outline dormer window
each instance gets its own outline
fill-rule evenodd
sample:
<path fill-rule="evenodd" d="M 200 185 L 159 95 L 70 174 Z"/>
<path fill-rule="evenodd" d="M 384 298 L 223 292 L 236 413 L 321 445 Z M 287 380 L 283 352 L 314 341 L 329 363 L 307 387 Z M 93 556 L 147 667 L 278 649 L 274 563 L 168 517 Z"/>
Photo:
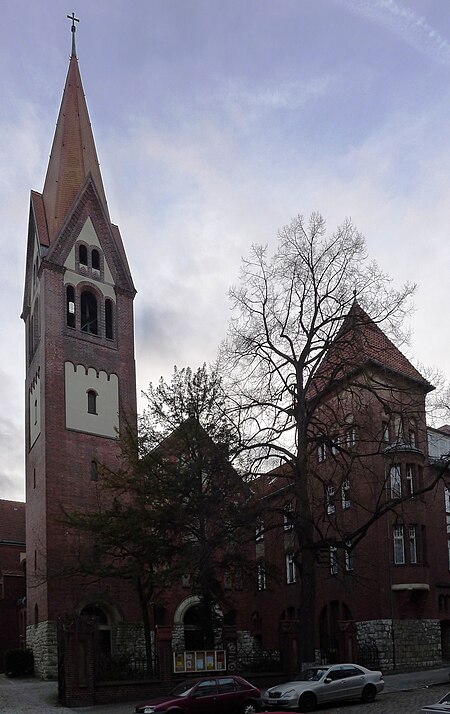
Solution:
<path fill-rule="evenodd" d="M 88 265 L 88 253 L 87 249 L 85 245 L 80 245 L 79 248 L 79 262 L 80 266 L 87 267 Z"/>

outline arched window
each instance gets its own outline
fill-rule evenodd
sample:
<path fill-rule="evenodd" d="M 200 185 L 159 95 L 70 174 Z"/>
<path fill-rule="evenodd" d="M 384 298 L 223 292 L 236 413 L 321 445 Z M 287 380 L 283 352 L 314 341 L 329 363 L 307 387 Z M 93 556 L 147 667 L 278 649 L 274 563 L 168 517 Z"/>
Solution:
<path fill-rule="evenodd" d="M 66 324 L 68 327 L 75 328 L 76 325 L 75 320 L 75 292 L 73 286 L 67 286 L 66 291 Z"/>
<path fill-rule="evenodd" d="M 79 264 L 87 267 L 88 263 L 88 254 L 87 249 L 85 245 L 80 245 L 79 248 Z"/>
<path fill-rule="evenodd" d="M 91 481 L 98 481 L 98 471 L 97 462 L 94 458 L 91 461 Z M 89 395 L 88 398 L 89 400 Z"/>
<path fill-rule="evenodd" d="M 91 255 L 92 269 L 95 270 L 100 271 L 100 255 L 98 250 L 97 249 L 93 249 Z"/>
<path fill-rule="evenodd" d="M 107 339 L 114 339 L 113 314 L 113 302 L 109 299 L 105 299 L 105 335 Z"/>
<path fill-rule="evenodd" d="M 90 334 L 98 335 L 98 317 L 97 300 L 94 294 L 88 290 L 84 290 L 81 294 L 81 299 L 80 303 L 81 309 L 81 330 Z"/>
<path fill-rule="evenodd" d="M 87 393 L 87 409 L 88 413 L 93 414 L 97 414 L 97 393 L 93 390 L 88 390 Z"/>

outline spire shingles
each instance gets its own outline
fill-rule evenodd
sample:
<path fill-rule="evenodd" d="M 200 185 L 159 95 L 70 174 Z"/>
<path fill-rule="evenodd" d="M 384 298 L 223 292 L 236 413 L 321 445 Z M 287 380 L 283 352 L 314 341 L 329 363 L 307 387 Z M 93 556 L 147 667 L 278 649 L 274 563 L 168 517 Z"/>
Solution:
<path fill-rule="evenodd" d="M 43 192 L 43 198 L 50 242 L 55 239 L 64 221 L 87 177 L 90 173 L 108 220 L 110 219 L 93 136 L 76 56 L 71 57 L 46 176 Z"/>

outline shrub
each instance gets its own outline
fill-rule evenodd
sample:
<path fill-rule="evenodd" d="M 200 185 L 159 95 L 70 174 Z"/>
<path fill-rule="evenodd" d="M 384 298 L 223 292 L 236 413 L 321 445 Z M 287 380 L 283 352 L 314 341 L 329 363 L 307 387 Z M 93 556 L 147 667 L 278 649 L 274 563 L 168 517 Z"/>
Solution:
<path fill-rule="evenodd" d="M 5 672 L 7 676 L 14 677 L 24 675 L 32 675 L 34 670 L 33 652 L 28 649 L 12 649 L 5 652 Z"/>

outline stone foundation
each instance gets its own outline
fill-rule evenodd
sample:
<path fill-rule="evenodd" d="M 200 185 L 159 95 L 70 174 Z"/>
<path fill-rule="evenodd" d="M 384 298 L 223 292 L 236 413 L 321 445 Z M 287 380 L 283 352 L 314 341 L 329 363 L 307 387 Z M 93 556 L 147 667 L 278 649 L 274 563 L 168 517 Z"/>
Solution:
<path fill-rule="evenodd" d="M 55 621 L 48 621 L 27 627 L 26 638 L 27 647 L 33 650 L 35 675 L 43 679 L 58 679 L 58 671 L 57 627 Z M 111 631 L 112 656 L 125 656 L 131 660 L 139 661 L 145 658 L 145 641 L 142 623 L 119 622 Z"/>
<path fill-rule="evenodd" d="M 365 621 L 357 623 L 357 633 L 358 645 L 361 649 L 366 646 L 375 645 L 378 651 L 380 670 L 389 671 L 396 669 L 419 669 L 442 665 L 441 633 L 439 620 L 396 620 L 386 619 L 382 620 Z"/>
<path fill-rule="evenodd" d="M 27 647 L 33 651 L 34 659 L 34 667 L 35 675 L 43 679 L 57 679 L 58 673 L 57 638 L 57 630 L 55 621 L 47 621 L 26 627 L 26 641 Z"/>

